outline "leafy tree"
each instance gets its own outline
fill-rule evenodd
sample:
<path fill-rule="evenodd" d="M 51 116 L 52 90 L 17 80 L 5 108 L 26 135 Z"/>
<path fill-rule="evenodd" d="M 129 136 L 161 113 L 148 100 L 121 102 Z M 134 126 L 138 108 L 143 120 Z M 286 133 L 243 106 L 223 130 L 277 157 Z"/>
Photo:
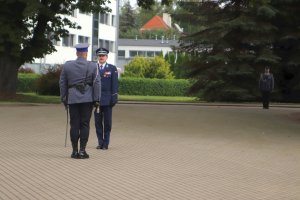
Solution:
<path fill-rule="evenodd" d="M 175 39 L 180 37 L 180 34 L 172 28 L 171 29 L 165 30 L 160 29 L 146 30 L 140 33 L 139 36 L 140 38 L 145 39 L 154 39 L 161 40 L 163 36 L 164 38 L 164 40 L 173 40 L 173 39 L 175 35 Z"/>
<path fill-rule="evenodd" d="M 122 75 L 122 77 L 128 77 L 145 78 L 149 78 L 168 79 L 172 79 L 174 78 L 173 74 L 170 69 L 170 64 L 163 59 L 162 56 L 157 56 L 153 58 L 148 58 L 136 56 L 131 62 L 124 66 L 125 67 L 125 71 Z"/>
<path fill-rule="evenodd" d="M 156 15 L 162 15 L 163 11 L 163 7 L 157 2 L 155 2 L 151 7 L 151 9 L 146 9 L 141 7 L 136 9 L 137 15 L 137 23 L 139 28 L 140 28 L 146 23 L 153 17 Z"/>
<path fill-rule="evenodd" d="M 79 9 L 84 12 L 89 12 L 93 13 L 102 12 L 108 12 L 111 10 L 105 5 L 108 0 L 57 0 L 53 1 L 47 0 L 42 0 L 38 1 L 34 0 L 0 0 L 0 27 L 1 25 L 0 34 L 0 98 L 10 96 L 14 96 L 16 92 L 17 73 L 18 69 L 23 63 L 33 61 L 33 59 L 42 57 L 46 54 L 52 53 L 55 49 L 51 41 L 52 39 L 59 40 L 59 37 L 65 37 L 68 33 L 65 27 L 76 28 L 80 28 L 75 23 L 70 21 L 66 16 L 70 16 L 75 9 Z"/>
<path fill-rule="evenodd" d="M 141 7 L 134 10 L 130 5 L 129 2 L 125 2 L 124 7 L 123 5 L 121 9 L 120 22 L 120 31 L 119 38 L 129 38 L 133 39 L 137 37 L 141 39 L 155 39 L 156 37 L 161 38 L 162 35 L 166 38 L 172 39 L 175 35 L 177 39 L 179 36 L 178 32 L 174 29 L 164 30 L 148 30 L 140 32 L 139 29 L 152 18 L 156 15 L 160 15 L 160 16 L 164 13 L 170 13 L 174 12 L 174 8 L 173 4 L 166 5 L 162 6 L 160 2 L 154 1 L 154 2 L 150 9 L 143 8 Z M 128 16 L 134 16 L 134 20 L 133 18 Z"/>
<path fill-rule="evenodd" d="M 153 7 L 157 1 L 155 0 L 137 0 L 137 2 L 138 6 L 144 9 L 149 10 L 153 9 Z M 161 5 L 165 5 L 168 6 L 172 4 L 173 0 L 161 0 Z"/>
<path fill-rule="evenodd" d="M 193 19 L 194 23 L 203 25 L 203 29 L 193 34 L 181 38 L 181 51 L 185 52 L 191 55 L 191 61 L 187 64 L 190 78 L 197 80 L 191 89 L 191 92 L 197 93 L 202 90 L 203 98 L 209 101 L 230 101 L 253 100 L 257 99 L 257 81 L 258 73 L 267 65 L 272 66 L 276 66 L 280 58 L 272 53 L 272 45 L 275 41 L 277 28 L 272 23 L 275 17 L 276 13 L 267 1 L 245 0 L 233 0 L 229 1 L 220 0 L 216 1 L 206 1 L 194 3 L 181 2 L 180 6 L 187 11 Z"/>

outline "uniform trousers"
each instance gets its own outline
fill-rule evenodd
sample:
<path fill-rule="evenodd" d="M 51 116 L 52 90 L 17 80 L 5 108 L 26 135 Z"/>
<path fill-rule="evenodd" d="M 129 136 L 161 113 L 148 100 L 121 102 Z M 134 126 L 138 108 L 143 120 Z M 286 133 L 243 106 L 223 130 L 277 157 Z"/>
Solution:
<path fill-rule="evenodd" d="M 112 126 L 112 106 L 108 105 L 110 106 L 100 106 L 100 111 L 98 114 L 95 110 L 94 114 L 96 131 L 97 136 L 98 140 L 98 144 L 101 146 L 108 146 L 110 141 L 110 134 Z"/>
<path fill-rule="evenodd" d="M 263 108 L 268 109 L 269 108 L 270 94 L 272 92 L 266 91 L 262 91 L 262 98 Z"/>
<path fill-rule="evenodd" d="M 90 122 L 92 112 L 93 108 L 93 103 L 89 102 L 91 103 L 85 103 L 71 104 L 69 105 L 70 117 L 70 136 L 72 144 L 77 144 L 79 139 L 80 139 L 80 147 L 84 149 L 88 141 L 89 136 Z"/>

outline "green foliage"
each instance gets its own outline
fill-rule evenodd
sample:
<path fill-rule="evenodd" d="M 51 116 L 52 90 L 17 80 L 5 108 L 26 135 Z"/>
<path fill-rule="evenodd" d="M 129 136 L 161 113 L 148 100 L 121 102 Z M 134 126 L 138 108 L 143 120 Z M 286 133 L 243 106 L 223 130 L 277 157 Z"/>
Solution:
<path fill-rule="evenodd" d="M 184 79 L 155 79 L 133 78 L 119 78 L 119 94 L 124 95 L 131 95 L 154 96 L 188 96 L 187 92 L 193 83 L 189 81 Z M 47 73 L 41 76 L 37 74 L 19 74 L 18 92 L 36 92 L 41 95 L 52 95 L 59 96 L 59 76 L 61 69 L 59 68 L 51 68 Z M 38 90 L 37 87 L 37 81 L 38 83 Z"/>
<path fill-rule="evenodd" d="M 262 72 L 265 66 L 269 66 L 275 78 L 275 90 L 272 96 L 277 101 L 300 102 L 300 59 L 299 55 L 300 45 L 300 38 L 299 31 L 300 23 L 299 0 L 244 1 L 234 0 L 227 1 L 219 0 L 217 1 L 189 2 L 179 1 L 181 12 L 181 20 L 191 21 L 195 24 L 201 25 L 201 29 L 193 34 L 184 36 L 180 39 L 181 45 L 180 50 L 191 55 L 193 60 L 187 62 L 185 65 L 189 77 L 197 80 L 191 89 L 191 92 L 201 92 L 205 100 L 214 101 L 247 101 L 258 100 L 260 96 L 259 90 L 257 84 L 260 72 Z"/>
<path fill-rule="evenodd" d="M 125 4 L 121 7 L 120 20 L 120 28 L 119 37 L 122 38 L 133 39 L 137 37 L 140 39 L 151 39 L 160 38 L 163 36 L 166 38 L 173 39 L 174 35 L 178 38 L 179 34 L 175 29 L 161 30 L 147 30 L 140 32 L 139 29 L 152 18 L 156 15 L 162 16 L 163 13 L 172 13 L 175 7 L 170 4 L 168 5 L 161 6 L 161 3 L 155 1 L 150 7 L 152 9 L 146 9 L 141 7 L 134 10 L 131 6 L 129 2 L 125 2 Z M 143 0 L 143 5 L 151 3 L 147 0 Z"/>
<path fill-rule="evenodd" d="M 43 58 L 46 54 L 50 54 L 56 50 L 52 42 L 54 40 L 58 41 L 60 38 L 68 35 L 68 28 L 75 29 L 80 28 L 70 17 L 75 10 L 79 9 L 84 12 L 95 13 L 106 13 L 112 11 L 106 4 L 110 0 L 62 0 L 48 1 L 43 0 L 39 1 L 35 0 L 1 0 L 0 3 L 0 28 L 0 99 L 4 96 L 13 96 L 16 94 L 17 72 L 21 65 L 27 62 L 31 62 L 36 58 Z"/>
<path fill-rule="evenodd" d="M 37 88 L 37 79 L 38 79 L 40 75 L 39 74 L 29 73 L 18 73 L 17 90 L 19 92 L 36 92 Z"/>
<path fill-rule="evenodd" d="M 176 9 L 171 12 L 170 11 L 171 15 L 173 21 L 181 27 L 179 28 L 183 28 L 183 33 L 186 34 L 190 34 L 198 32 L 204 28 L 203 25 L 203 23 L 197 23 L 199 20 L 199 15 L 191 15 L 189 9 L 197 9 L 197 3 L 196 5 L 192 3 L 188 4 L 188 5 L 183 3 L 185 1 L 178 1 L 177 4 Z"/>
<path fill-rule="evenodd" d="M 197 80 L 190 91 L 195 93 L 201 91 L 204 99 L 211 101 L 251 101 L 258 98 L 258 89 L 257 82 L 260 72 L 266 65 L 271 66 L 277 64 L 280 58 L 272 53 L 272 44 L 275 40 L 275 34 L 272 33 L 278 29 L 271 23 L 275 15 L 270 12 L 265 12 L 272 10 L 270 6 L 261 1 L 257 1 L 254 5 L 252 1 L 239 1 L 233 0 L 220 7 L 222 0 L 217 1 L 209 1 L 194 3 L 181 3 L 182 8 L 187 10 L 187 13 L 194 19 L 194 23 L 201 24 L 204 28 L 196 33 L 181 38 L 181 51 L 191 55 L 192 59 L 185 64 L 189 77 L 193 78 Z"/>
<path fill-rule="evenodd" d="M 54 95 L 59 96 L 60 94 L 59 84 L 59 80 L 61 72 L 61 67 L 51 67 L 53 68 L 49 68 L 46 73 L 41 76 L 37 81 L 37 93 L 41 95 Z"/>
<path fill-rule="evenodd" d="M 33 69 L 29 68 L 21 67 L 20 69 L 19 67 L 18 73 L 35 73 Z"/>
<path fill-rule="evenodd" d="M 187 54 L 175 52 L 172 52 L 165 55 L 165 59 L 169 64 L 170 62 L 171 67 L 170 68 L 174 75 L 176 79 L 181 79 L 188 78 L 186 70 L 183 64 L 189 60 L 190 60 L 190 56 Z"/>
<path fill-rule="evenodd" d="M 119 79 L 119 94 L 124 95 L 139 95 L 148 96 L 146 95 L 155 96 L 187 96 L 187 92 L 191 84 L 188 80 L 180 79 L 172 79 L 174 80 L 166 79 L 155 79 L 135 78 L 123 78 Z"/>
<path fill-rule="evenodd" d="M 124 66 L 125 67 L 125 71 L 122 75 L 122 77 L 129 77 L 148 78 L 169 79 L 173 79 L 174 77 L 170 69 L 170 64 L 164 60 L 161 56 L 157 56 L 153 58 L 138 57 L 137 55 L 131 62 Z"/>
<path fill-rule="evenodd" d="M 68 34 L 67 27 L 74 28 L 79 28 L 75 22 L 70 21 L 69 16 L 71 16 L 74 10 L 79 9 L 84 12 L 109 12 L 110 10 L 105 4 L 108 0 L 71 0 L 67 1 L 63 0 L 49 1 L 21 0 L 17 1 L 1 1 L 0 13 L 1 11 L 0 23 L 1 27 L 0 32 L 0 54 L 5 54 L 13 58 L 17 59 L 20 65 L 26 62 L 30 62 L 35 58 L 39 58 L 56 50 L 55 49 L 51 41 L 52 39 L 59 40 L 59 37 L 63 37 Z"/>
<path fill-rule="evenodd" d="M 273 7 L 278 11 L 275 18 L 274 23 L 278 29 L 277 36 L 274 46 L 274 50 L 275 54 L 281 58 L 278 64 L 275 69 L 275 81 L 277 79 L 277 86 L 282 96 L 284 101 L 291 102 L 300 102 L 300 58 L 299 54 L 300 48 L 300 36 L 299 31 L 300 23 L 299 0 L 291 0 L 287 1 L 283 0 L 273 0 L 272 3 Z"/>
<path fill-rule="evenodd" d="M 155 2 L 151 7 L 151 9 L 146 9 L 140 6 L 140 7 L 136 9 L 137 15 L 137 24 L 140 29 L 145 23 L 146 23 L 153 17 L 156 15 L 162 15 L 162 14 L 164 11 L 164 7 L 163 7 L 157 2 Z"/>
<path fill-rule="evenodd" d="M 136 56 L 131 62 L 126 65 L 125 66 L 125 72 L 122 74 L 120 75 L 123 77 L 132 77 L 141 78 L 145 78 L 145 75 L 146 69 L 150 68 L 150 62 L 148 62 L 148 60 L 143 57 Z"/>
<path fill-rule="evenodd" d="M 165 40 L 170 40 L 174 38 L 175 35 L 175 38 L 179 38 L 180 35 L 179 34 L 177 31 L 171 28 L 172 29 L 164 30 L 160 29 L 146 30 L 139 33 L 138 38 L 145 39 L 156 39 L 160 40 L 163 36 Z"/>
<path fill-rule="evenodd" d="M 127 1 L 121 8 L 119 19 L 119 37 L 122 38 L 127 38 L 129 34 L 130 35 L 132 36 L 134 31 L 138 32 L 137 28 L 136 19 L 136 14 L 132 7 L 131 6 L 129 1 Z"/>
<path fill-rule="evenodd" d="M 137 2 L 138 6 L 139 6 L 146 10 L 150 10 L 153 9 L 153 5 L 154 7 L 157 3 L 157 1 L 153 0 L 137 0 Z M 171 4 L 173 0 L 161 0 L 161 5 L 171 5 Z"/>

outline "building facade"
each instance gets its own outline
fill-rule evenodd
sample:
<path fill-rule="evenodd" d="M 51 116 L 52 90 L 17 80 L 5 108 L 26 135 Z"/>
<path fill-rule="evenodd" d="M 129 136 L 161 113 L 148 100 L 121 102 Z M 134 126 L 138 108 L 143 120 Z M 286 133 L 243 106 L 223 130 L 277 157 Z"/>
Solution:
<path fill-rule="evenodd" d="M 103 47 L 109 49 L 110 53 L 109 52 L 108 62 L 115 65 L 116 64 L 118 29 L 118 0 L 111 0 L 107 6 L 111 7 L 111 12 L 106 14 L 96 13 L 98 14 L 83 13 L 78 9 L 74 11 L 72 16 L 68 16 L 69 20 L 76 22 L 82 29 L 72 29 L 68 28 L 69 34 L 68 36 L 60 39 L 60 41 L 52 41 L 57 51 L 50 54 L 46 55 L 42 58 L 35 59 L 33 63 L 29 64 L 25 64 L 25 67 L 29 67 L 33 69 L 36 73 L 41 73 L 50 66 L 63 64 L 67 61 L 76 59 L 76 51 L 73 47 L 78 43 L 89 43 L 90 45 L 89 49 L 88 60 L 96 61 L 97 57 L 95 54 L 95 50 L 100 47 Z"/>

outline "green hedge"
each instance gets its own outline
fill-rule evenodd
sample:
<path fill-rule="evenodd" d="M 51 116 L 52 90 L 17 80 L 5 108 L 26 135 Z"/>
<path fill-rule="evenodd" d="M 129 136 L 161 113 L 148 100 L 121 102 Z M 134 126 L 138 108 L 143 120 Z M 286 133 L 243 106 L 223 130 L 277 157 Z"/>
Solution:
<path fill-rule="evenodd" d="M 36 92 L 37 90 L 37 81 L 40 76 L 39 74 L 27 73 L 18 73 L 17 90 L 17 92 Z"/>
<path fill-rule="evenodd" d="M 154 96 L 187 96 L 187 92 L 191 85 L 191 84 L 188 80 L 180 79 L 154 79 L 132 78 L 119 78 L 119 94 L 124 95 L 131 95 Z M 17 90 L 19 92 L 37 92 L 37 83 L 41 81 L 41 76 L 37 74 L 20 74 L 19 72 Z M 58 95 L 56 91 L 51 89 L 52 93 L 48 91 L 47 95 Z M 58 86 L 58 82 L 59 81 L 55 80 L 55 84 L 57 84 L 57 89 L 59 92 Z M 39 92 L 41 89 L 39 87 Z M 38 85 L 41 87 L 41 84 Z"/>
<path fill-rule="evenodd" d="M 120 78 L 119 81 L 119 94 L 124 95 L 137 95 L 148 96 L 146 95 L 153 96 L 187 96 L 187 92 L 191 85 L 191 84 L 188 80 L 180 79 L 154 79 L 132 78 Z"/>

